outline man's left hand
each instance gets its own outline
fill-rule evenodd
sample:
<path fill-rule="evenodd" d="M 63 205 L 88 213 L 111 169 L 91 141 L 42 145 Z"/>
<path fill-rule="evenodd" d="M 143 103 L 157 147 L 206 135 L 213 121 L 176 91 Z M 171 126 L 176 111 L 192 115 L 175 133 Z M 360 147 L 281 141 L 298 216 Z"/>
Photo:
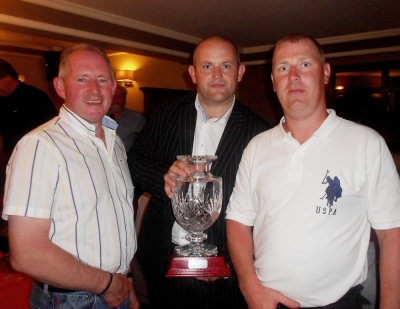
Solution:
<path fill-rule="evenodd" d="M 208 282 L 212 282 L 222 278 L 224 277 L 197 277 L 194 279 L 200 280 L 198 281 Z"/>

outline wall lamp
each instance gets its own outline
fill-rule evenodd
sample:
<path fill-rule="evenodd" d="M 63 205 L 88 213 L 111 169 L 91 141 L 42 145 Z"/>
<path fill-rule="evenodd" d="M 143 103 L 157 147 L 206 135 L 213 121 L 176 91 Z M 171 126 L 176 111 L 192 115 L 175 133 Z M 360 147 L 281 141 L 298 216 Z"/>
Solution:
<path fill-rule="evenodd" d="M 24 74 L 18 74 L 18 80 L 22 82 L 25 82 L 26 80 L 26 75 Z"/>
<path fill-rule="evenodd" d="M 130 70 L 117 70 L 116 73 L 116 80 L 119 81 L 123 81 L 125 87 L 133 87 L 134 71 Z"/>

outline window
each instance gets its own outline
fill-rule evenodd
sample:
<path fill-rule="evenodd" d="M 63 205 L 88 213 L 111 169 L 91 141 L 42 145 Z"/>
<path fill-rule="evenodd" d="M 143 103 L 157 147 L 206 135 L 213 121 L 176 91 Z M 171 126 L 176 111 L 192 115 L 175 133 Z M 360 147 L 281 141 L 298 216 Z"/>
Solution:
<path fill-rule="evenodd" d="M 328 106 L 335 109 L 339 116 L 370 127 L 379 132 L 385 139 L 390 149 L 394 151 L 400 151 L 400 63 L 386 63 L 384 64 L 374 64 L 338 67 L 333 67 L 330 83 L 327 88 L 328 94 Z"/>

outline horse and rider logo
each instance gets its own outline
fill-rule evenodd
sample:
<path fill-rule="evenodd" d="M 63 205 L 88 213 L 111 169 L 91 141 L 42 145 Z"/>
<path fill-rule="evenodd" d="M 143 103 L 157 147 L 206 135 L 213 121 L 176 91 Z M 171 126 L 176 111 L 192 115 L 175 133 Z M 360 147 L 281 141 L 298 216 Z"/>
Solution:
<path fill-rule="evenodd" d="M 329 171 L 328 169 L 322 183 L 323 184 L 328 184 L 328 186 L 325 191 L 325 195 L 320 198 L 322 200 L 326 198 L 327 202 L 326 206 L 333 206 L 333 202 L 337 202 L 338 198 L 342 197 L 342 189 L 340 185 L 340 181 L 338 177 L 334 175 L 333 180 L 329 175 L 328 177 Z"/>

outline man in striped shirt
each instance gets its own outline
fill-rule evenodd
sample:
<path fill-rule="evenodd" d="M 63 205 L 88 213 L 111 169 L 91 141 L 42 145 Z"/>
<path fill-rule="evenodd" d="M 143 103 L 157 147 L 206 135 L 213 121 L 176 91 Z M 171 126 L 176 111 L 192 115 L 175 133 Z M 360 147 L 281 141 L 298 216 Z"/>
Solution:
<path fill-rule="evenodd" d="M 108 58 L 100 49 L 86 44 L 80 44 L 66 50 L 61 56 L 59 77 L 54 79 L 54 85 L 57 92 L 65 101 L 58 116 L 24 136 L 17 145 L 8 164 L 3 216 L 9 223 L 10 259 L 12 267 L 33 277 L 37 282 L 32 288 L 30 303 L 32 307 L 48 308 L 65 303 L 73 303 L 75 307 L 106 308 L 114 307 L 125 308 L 138 308 L 139 304 L 134 292 L 132 282 L 128 275 L 130 263 L 136 249 L 136 237 L 134 228 L 132 200 L 133 190 L 122 142 L 115 132 L 117 124 L 105 115 L 110 106 L 116 83 Z"/>

